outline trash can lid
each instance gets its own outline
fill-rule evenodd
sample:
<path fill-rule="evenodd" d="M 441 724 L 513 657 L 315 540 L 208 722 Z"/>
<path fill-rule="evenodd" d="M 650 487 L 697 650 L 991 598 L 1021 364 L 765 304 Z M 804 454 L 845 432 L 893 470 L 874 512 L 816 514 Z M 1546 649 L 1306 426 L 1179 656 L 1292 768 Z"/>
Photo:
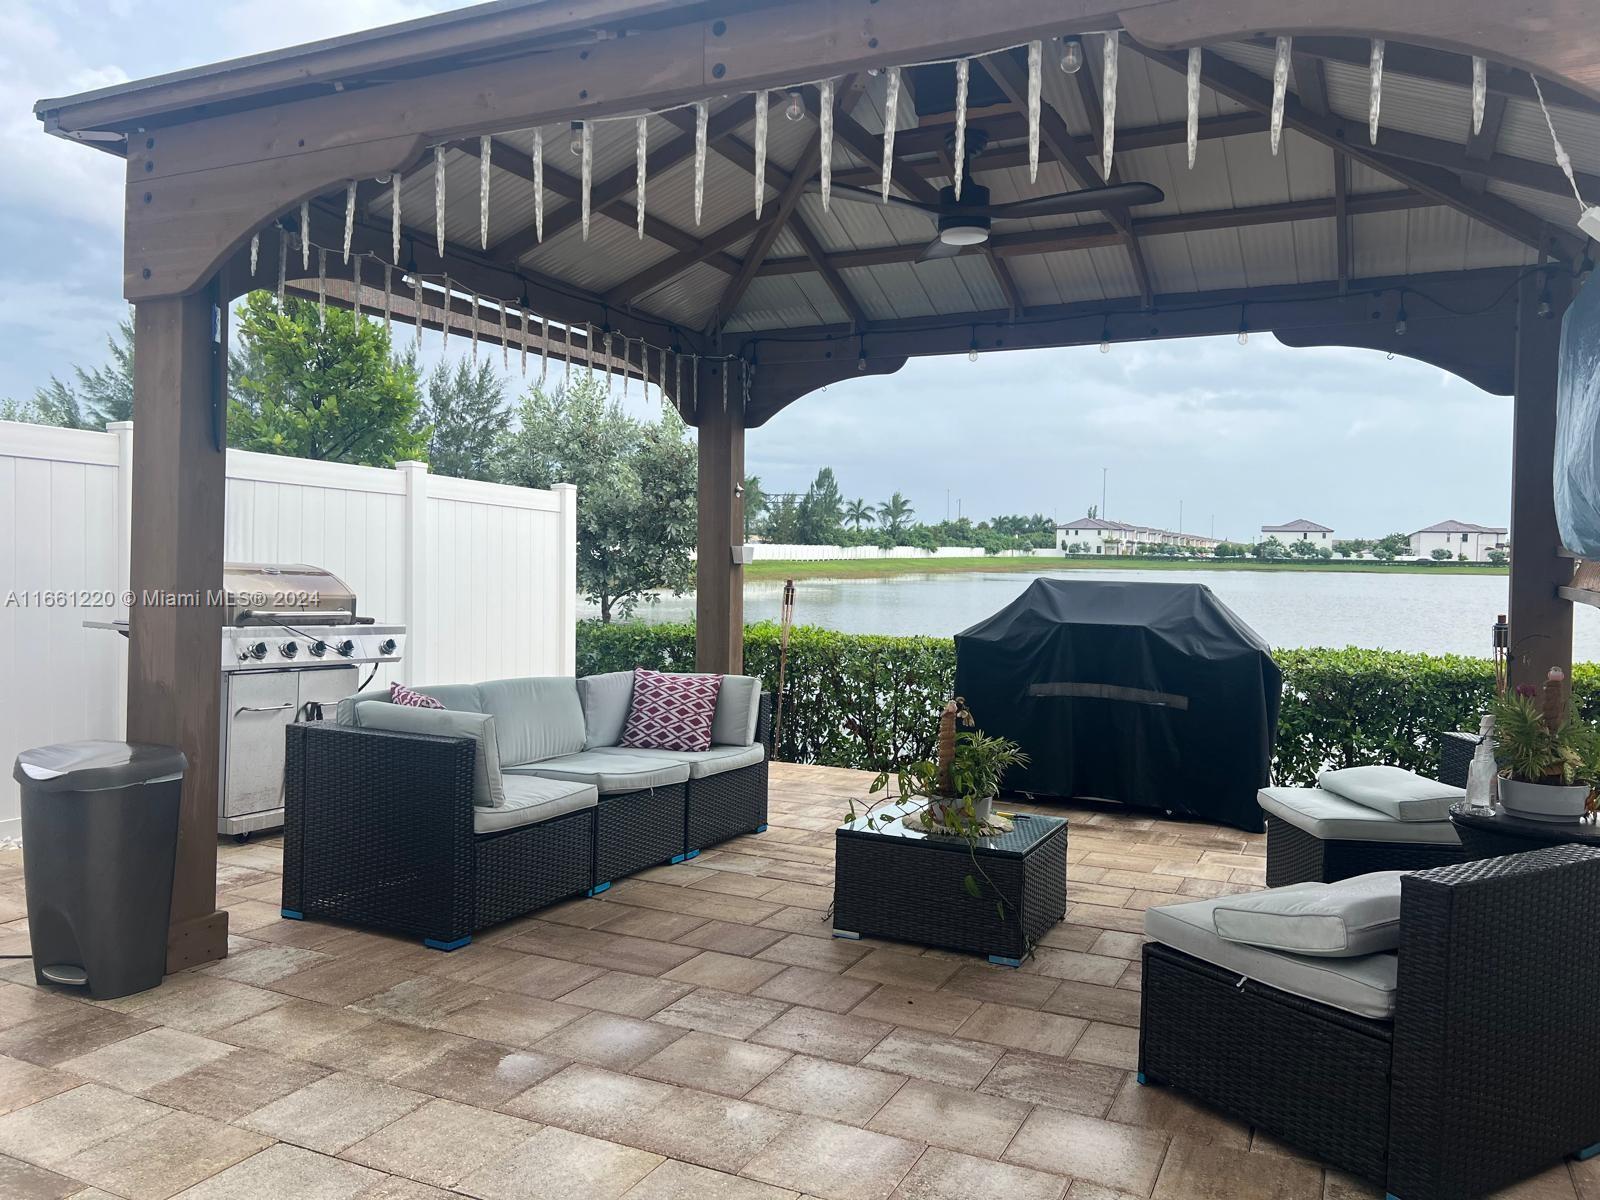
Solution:
<path fill-rule="evenodd" d="M 178 748 L 157 744 L 94 740 L 85 740 L 27 749 L 18 754 L 13 773 L 14 780 L 36 791 L 97 791 L 180 778 L 188 765 L 184 755 Z"/>

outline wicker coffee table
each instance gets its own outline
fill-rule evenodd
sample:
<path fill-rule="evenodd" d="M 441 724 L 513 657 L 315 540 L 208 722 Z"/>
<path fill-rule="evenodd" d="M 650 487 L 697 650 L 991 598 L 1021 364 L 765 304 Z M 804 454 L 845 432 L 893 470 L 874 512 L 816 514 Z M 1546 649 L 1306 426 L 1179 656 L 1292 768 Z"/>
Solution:
<path fill-rule="evenodd" d="M 970 846 L 964 839 L 931 835 L 903 819 L 920 811 L 920 806 L 878 809 L 871 829 L 864 817 L 840 826 L 836 834 L 834 936 L 848 938 L 867 936 L 982 954 L 994 963 L 1018 967 L 1041 935 L 1065 916 L 1067 821 L 1061 818 L 1016 813 L 1012 831 Z M 969 875 L 978 883 L 980 895 L 972 895 L 966 883 Z M 1004 916 L 997 908 L 996 888 L 1005 902 Z"/>
<path fill-rule="evenodd" d="M 1472 811 L 1463 801 L 1451 806 L 1450 817 L 1463 847 L 1464 857 L 1469 861 L 1524 852 L 1558 844 L 1582 844 L 1600 846 L 1600 827 L 1588 821 L 1566 822 L 1548 822 L 1531 820 L 1515 816 L 1499 806 L 1487 812 Z"/>

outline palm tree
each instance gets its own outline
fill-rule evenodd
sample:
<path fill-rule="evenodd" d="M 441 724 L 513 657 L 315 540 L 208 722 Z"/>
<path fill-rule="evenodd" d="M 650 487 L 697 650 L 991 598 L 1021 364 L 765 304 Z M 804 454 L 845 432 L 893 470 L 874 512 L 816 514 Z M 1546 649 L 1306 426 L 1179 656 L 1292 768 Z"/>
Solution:
<path fill-rule="evenodd" d="M 888 500 L 878 506 L 878 516 L 886 531 L 893 533 L 901 532 L 914 514 L 914 510 L 907 499 L 897 491 Z"/>
<path fill-rule="evenodd" d="M 873 506 L 864 500 L 858 498 L 847 503 L 844 513 L 844 520 L 857 530 L 864 526 L 876 522 L 876 516 Z"/>

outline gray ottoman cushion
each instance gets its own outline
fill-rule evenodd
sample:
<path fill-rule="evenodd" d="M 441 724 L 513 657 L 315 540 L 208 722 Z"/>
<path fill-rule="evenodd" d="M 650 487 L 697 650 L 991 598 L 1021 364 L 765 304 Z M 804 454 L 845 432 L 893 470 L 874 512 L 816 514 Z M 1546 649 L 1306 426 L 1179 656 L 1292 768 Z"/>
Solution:
<path fill-rule="evenodd" d="M 1361 841 L 1458 845 L 1459 839 L 1450 821 L 1401 821 L 1318 788 L 1269 787 L 1258 792 L 1258 803 L 1264 812 L 1322 840 Z"/>
<path fill-rule="evenodd" d="M 1220 897 L 1214 911 L 1214 931 L 1225 940 L 1289 953 L 1333 957 L 1354 957 L 1398 948 L 1400 935 L 1401 871 L 1382 871 L 1330 883 L 1311 882 L 1240 895 Z"/>
<path fill-rule="evenodd" d="M 1464 798 L 1464 789 L 1429 779 L 1404 769 L 1386 765 L 1369 765 L 1322 772 L 1318 777 L 1318 786 L 1343 798 L 1400 821 L 1448 821 L 1450 805 Z"/>

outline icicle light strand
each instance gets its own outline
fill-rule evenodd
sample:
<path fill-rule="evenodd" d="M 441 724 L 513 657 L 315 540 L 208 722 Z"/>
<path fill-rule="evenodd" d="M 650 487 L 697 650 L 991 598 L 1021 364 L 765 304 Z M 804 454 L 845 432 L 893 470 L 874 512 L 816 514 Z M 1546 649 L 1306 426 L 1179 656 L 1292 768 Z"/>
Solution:
<path fill-rule="evenodd" d="M 1371 45 L 1369 76 L 1369 143 L 1375 145 L 1378 138 L 1382 89 L 1382 83 L 1385 43 L 1383 39 L 1373 39 Z"/>
<path fill-rule="evenodd" d="M 534 189 L 534 207 L 536 240 L 542 243 L 544 230 L 543 141 L 542 129 L 535 129 L 532 152 L 532 181 Z"/>
<path fill-rule="evenodd" d="M 639 240 L 643 240 L 645 228 L 647 167 L 647 118 L 641 115 L 636 121 L 636 197 L 635 201 L 637 236 Z"/>
<path fill-rule="evenodd" d="M 819 84 L 819 153 L 821 202 L 824 212 L 828 212 L 831 187 L 834 126 L 834 80 L 828 79 Z"/>
<path fill-rule="evenodd" d="M 962 57 L 955 65 L 955 118 L 953 164 L 953 194 L 958 201 L 961 197 L 965 164 L 966 125 L 970 68 L 970 60 Z"/>
<path fill-rule="evenodd" d="M 1103 133 L 1102 156 L 1102 173 L 1104 181 L 1109 181 L 1112 171 L 1113 161 L 1119 46 L 1119 35 L 1115 30 L 1103 34 L 1102 106 Z"/>
<path fill-rule="evenodd" d="M 504 370 L 509 370 L 509 341 L 508 318 L 506 307 L 502 303 L 499 307 L 499 314 L 500 336 L 502 348 L 502 364 Z"/>
<path fill-rule="evenodd" d="M 317 291 L 318 317 L 319 325 L 325 323 L 327 282 L 326 269 L 326 250 L 319 248 L 317 252 L 318 262 Z"/>
<path fill-rule="evenodd" d="M 258 232 L 252 236 L 250 247 L 250 274 L 253 278 L 257 273 L 260 243 L 260 234 Z"/>
<path fill-rule="evenodd" d="M 383 316 L 385 336 L 387 340 L 392 337 L 392 306 L 393 302 L 392 285 L 392 268 L 390 264 L 384 263 L 383 303 Z"/>
<path fill-rule="evenodd" d="M 445 157 L 445 148 L 441 146 L 434 146 L 434 184 L 435 216 L 437 251 L 441 258 L 444 254 L 445 236 L 446 184 Z"/>
<path fill-rule="evenodd" d="M 900 88 L 900 67 L 891 67 L 886 72 L 886 88 L 884 106 L 883 150 L 881 184 L 881 199 L 885 204 L 889 197 L 892 173 L 894 144 L 896 131 Z"/>
<path fill-rule="evenodd" d="M 708 103 L 704 101 L 695 103 L 694 194 L 694 208 L 695 222 L 697 226 L 701 223 L 703 206 L 708 139 Z"/>
<path fill-rule="evenodd" d="M 397 263 L 400 258 L 402 222 L 402 210 L 401 199 L 402 175 L 397 170 L 392 177 L 391 184 L 391 259 Z"/>
<path fill-rule="evenodd" d="M 300 238 L 303 270 L 309 270 L 311 245 L 310 236 L 310 208 L 309 201 L 302 201 L 300 208 Z"/>
<path fill-rule="evenodd" d="M 1554 154 L 1558 165 L 1563 172 L 1570 185 L 1577 202 L 1581 214 L 1588 213 L 1588 206 L 1581 193 L 1575 176 L 1571 157 L 1564 147 L 1555 129 L 1552 116 L 1544 97 L 1538 77 L 1530 73 L 1530 78 L 1552 141 Z"/>
<path fill-rule="evenodd" d="M 1028 43 L 1027 52 L 1027 107 L 1029 168 L 1030 182 L 1037 182 L 1039 156 L 1041 92 L 1042 82 L 1042 41 L 1035 40 Z"/>
<path fill-rule="evenodd" d="M 1486 109 L 1487 87 L 1487 64 L 1485 58 L 1473 56 L 1472 61 L 1472 126 L 1474 135 L 1480 134 Z"/>
<path fill-rule="evenodd" d="M 414 344 L 420 350 L 423 343 L 424 311 L 423 300 L 423 285 L 420 277 L 414 277 L 415 331 Z"/>
<path fill-rule="evenodd" d="M 280 311 L 283 307 L 285 302 L 285 294 L 288 244 L 288 233 L 280 227 L 278 231 L 278 267 L 276 285 L 276 301 Z"/>
<path fill-rule="evenodd" d="M 1279 153 L 1282 126 L 1286 99 L 1292 41 L 1291 37 L 1279 36 L 1276 40 L 1276 50 L 1273 73 L 1273 90 L 1270 114 L 1270 135 L 1271 149 L 1274 156 Z"/>
<path fill-rule="evenodd" d="M 352 311 L 354 320 L 359 328 L 362 312 L 362 255 L 356 255 L 352 264 Z"/>
<path fill-rule="evenodd" d="M 478 361 L 479 340 L 480 334 L 479 309 L 480 300 L 478 294 L 474 292 L 470 297 L 471 347 L 471 360 L 475 366 Z"/>
<path fill-rule="evenodd" d="M 348 264 L 350 260 L 353 231 L 357 201 L 357 185 L 355 181 L 351 181 L 347 187 L 343 232 L 343 241 L 342 250 L 344 263 Z"/>
<path fill-rule="evenodd" d="M 566 356 L 563 375 L 563 391 L 567 390 L 570 385 L 573 349 L 573 326 L 569 324 L 565 327 L 566 337 Z"/>
<path fill-rule="evenodd" d="M 528 341 L 529 333 L 529 315 L 526 309 L 519 309 L 521 330 L 520 343 L 520 371 L 522 376 L 526 379 L 527 371 Z"/>
<path fill-rule="evenodd" d="M 1186 84 L 1186 99 L 1187 103 L 1186 126 L 1187 160 L 1188 168 L 1192 170 L 1196 164 L 1198 140 L 1200 87 L 1202 64 L 1202 51 L 1200 47 L 1193 47 L 1188 50 Z"/>
<path fill-rule="evenodd" d="M 480 162 L 479 185 L 480 247 L 487 250 L 489 243 L 489 213 L 492 169 L 491 165 L 492 147 L 492 138 L 487 135 L 481 135 L 479 141 L 479 154 Z"/>
<path fill-rule="evenodd" d="M 547 318 L 541 316 L 541 331 L 540 364 L 539 382 L 542 387 L 547 379 L 549 362 L 549 326 Z"/>
<path fill-rule="evenodd" d="M 769 105 L 769 92 L 764 89 L 755 93 L 754 169 L 753 176 L 755 215 L 759 221 L 763 211 L 766 190 L 765 167 L 767 152 Z"/>
<path fill-rule="evenodd" d="M 593 135 L 591 122 L 581 122 L 580 144 L 581 154 L 581 217 L 582 239 L 586 242 L 589 235 L 591 216 L 591 195 L 593 172 Z"/>

